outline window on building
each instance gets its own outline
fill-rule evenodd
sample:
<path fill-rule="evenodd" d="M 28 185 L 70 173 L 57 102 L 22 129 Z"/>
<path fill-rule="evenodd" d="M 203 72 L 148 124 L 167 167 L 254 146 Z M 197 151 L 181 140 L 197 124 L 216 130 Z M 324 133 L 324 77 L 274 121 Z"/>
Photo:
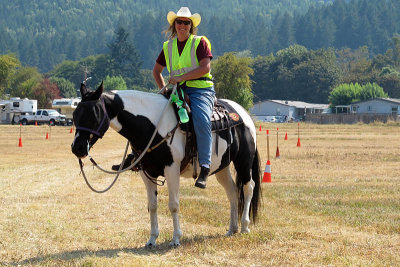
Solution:
<path fill-rule="evenodd" d="M 392 106 L 392 115 L 397 115 L 398 113 L 398 106 Z"/>

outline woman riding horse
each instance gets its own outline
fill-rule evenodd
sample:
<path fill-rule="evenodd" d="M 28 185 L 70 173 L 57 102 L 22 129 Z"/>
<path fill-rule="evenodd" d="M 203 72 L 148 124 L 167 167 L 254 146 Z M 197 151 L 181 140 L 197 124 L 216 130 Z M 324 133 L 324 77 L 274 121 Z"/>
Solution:
<path fill-rule="evenodd" d="M 192 15 L 187 8 L 181 8 L 177 14 L 170 12 L 167 17 L 172 31 L 176 31 L 177 37 L 164 43 L 163 52 L 167 67 L 171 74 L 170 83 L 182 85 L 190 96 L 193 120 L 198 138 L 199 162 L 189 162 L 185 168 L 181 170 L 182 161 L 185 157 L 186 133 L 177 129 L 178 122 L 171 103 L 162 95 L 136 91 L 125 90 L 114 93 L 103 91 L 103 83 L 96 91 L 92 91 L 81 85 L 81 101 L 74 112 L 73 118 L 76 129 L 75 137 L 71 147 L 73 153 L 80 159 L 86 157 L 93 146 L 107 131 L 110 126 L 127 139 L 133 150 L 142 155 L 139 172 L 146 187 L 151 229 L 147 247 L 155 246 L 159 233 L 157 211 L 158 207 L 157 194 L 158 184 L 154 181 L 160 176 L 165 177 L 168 189 L 168 205 L 173 221 L 173 233 L 171 245 L 178 246 L 182 235 L 179 220 L 179 195 L 180 177 L 192 178 L 193 171 L 200 163 L 202 167 L 200 176 L 195 185 L 205 189 L 205 182 L 209 173 L 214 174 L 218 182 L 223 186 L 230 204 L 230 223 L 227 235 L 232 235 L 238 232 L 238 222 L 241 217 L 241 233 L 249 233 L 250 214 L 255 222 L 258 212 L 261 195 L 260 161 L 256 143 L 256 133 L 254 123 L 245 109 L 235 102 L 228 100 L 218 100 L 228 107 L 233 117 L 242 120 L 240 124 L 212 133 L 209 126 L 210 116 L 213 104 L 214 93 L 208 67 L 212 56 L 209 51 L 203 59 L 197 52 L 201 46 L 206 50 L 211 47 L 206 37 L 195 37 L 193 30 L 200 22 L 200 16 L 196 14 Z M 158 59 L 153 72 L 159 87 L 165 85 L 160 72 L 164 67 Z M 237 177 L 233 179 L 230 169 L 230 162 L 233 162 Z"/>
<path fill-rule="evenodd" d="M 170 11 L 167 16 L 168 21 L 170 26 L 166 32 L 169 36 L 169 40 L 165 42 L 153 68 L 153 75 L 157 84 L 160 89 L 164 87 L 165 83 L 162 74 L 163 70 L 166 66 L 170 74 L 169 83 L 179 85 L 189 97 L 194 129 L 196 136 L 199 163 L 201 168 L 200 174 L 194 186 L 204 189 L 206 186 L 206 181 L 210 171 L 212 147 L 211 122 L 211 116 L 214 104 L 215 91 L 214 91 L 212 77 L 210 73 L 210 62 L 212 58 L 210 41 L 204 36 L 196 36 L 197 27 L 200 23 L 201 19 L 200 15 L 196 13 L 192 15 L 188 7 L 182 7 L 177 13 Z"/>

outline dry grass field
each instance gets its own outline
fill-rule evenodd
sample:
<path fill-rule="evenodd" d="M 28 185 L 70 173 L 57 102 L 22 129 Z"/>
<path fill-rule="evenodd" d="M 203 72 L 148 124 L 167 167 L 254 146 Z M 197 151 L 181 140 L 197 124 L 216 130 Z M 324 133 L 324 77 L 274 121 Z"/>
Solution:
<path fill-rule="evenodd" d="M 168 244 L 172 235 L 172 223 L 167 204 L 167 188 L 159 188 L 159 246 L 152 249 L 144 248 L 150 229 L 144 184 L 135 173 L 123 173 L 111 190 L 104 194 L 97 194 L 90 191 L 81 176 L 77 160 L 69 150 L 73 137 L 68 127 L 52 127 L 49 141 L 45 139 L 49 126 L 22 126 L 22 147 L 18 147 L 20 126 L 0 125 L 0 266 L 232 266 L 395 266 L 400 264 L 400 124 L 324 125 L 300 124 L 301 147 L 297 147 L 297 124 L 262 124 L 263 132 L 257 131 L 263 171 L 267 158 L 265 129 L 269 128 L 272 183 L 263 183 L 263 201 L 258 223 L 250 225 L 252 233 L 223 237 L 228 227 L 229 208 L 225 193 L 212 175 L 205 191 L 195 188 L 191 179 L 182 179 L 180 216 L 183 235 L 180 248 L 171 248 Z M 93 147 L 92 155 L 98 163 L 108 167 L 121 161 L 126 142 L 111 129 L 103 138 Z M 86 158 L 87 174 L 98 189 L 107 186 L 113 178 L 93 169 Z M 276 143 L 276 127 L 279 127 L 279 139 L 280 159 L 275 159 Z M 283 140 L 286 132 L 289 140 Z"/>

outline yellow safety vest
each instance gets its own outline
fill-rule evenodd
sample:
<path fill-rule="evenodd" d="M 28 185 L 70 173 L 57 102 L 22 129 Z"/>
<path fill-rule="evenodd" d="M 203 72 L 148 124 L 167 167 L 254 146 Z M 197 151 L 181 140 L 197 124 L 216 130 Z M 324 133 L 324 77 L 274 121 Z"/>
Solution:
<path fill-rule="evenodd" d="M 211 44 L 208 39 L 204 36 L 200 36 L 190 35 L 180 56 L 179 54 L 177 44 L 177 38 L 164 42 L 163 46 L 163 50 L 165 57 L 167 68 L 171 76 L 180 76 L 186 73 L 191 71 L 199 66 L 199 63 L 196 54 L 196 50 L 202 38 L 206 41 L 209 48 L 211 51 Z M 189 87 L 201 88 L 205 88 L 213 86 L 212 77 L 210 72 L 200 77 L 203 79 L 197 80 L 192 80 L 186 81 L 186 85 Z M 180 85 L 184 83 L 184 80 Z"/>

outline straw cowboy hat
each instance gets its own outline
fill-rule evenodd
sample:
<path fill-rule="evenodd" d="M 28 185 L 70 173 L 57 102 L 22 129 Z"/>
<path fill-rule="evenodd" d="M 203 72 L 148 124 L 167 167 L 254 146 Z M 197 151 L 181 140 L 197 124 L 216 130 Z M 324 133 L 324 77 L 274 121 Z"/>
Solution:
<path fill-rule="evenodd" d="M 187 18 L 191 19 L 192 22 L 194 27 L 196 27 L 200 24 L 201 20 L 201 16 L 197 13 L 196 13 L 192 15 L 188 7 L 181 7 L 179 11 L 176 13 L 172 11 L 169 11 L 167 15 L 167 19 L 170 25 L 172 25 L 174 22 L 176 18 L 180 17 Z"/>

